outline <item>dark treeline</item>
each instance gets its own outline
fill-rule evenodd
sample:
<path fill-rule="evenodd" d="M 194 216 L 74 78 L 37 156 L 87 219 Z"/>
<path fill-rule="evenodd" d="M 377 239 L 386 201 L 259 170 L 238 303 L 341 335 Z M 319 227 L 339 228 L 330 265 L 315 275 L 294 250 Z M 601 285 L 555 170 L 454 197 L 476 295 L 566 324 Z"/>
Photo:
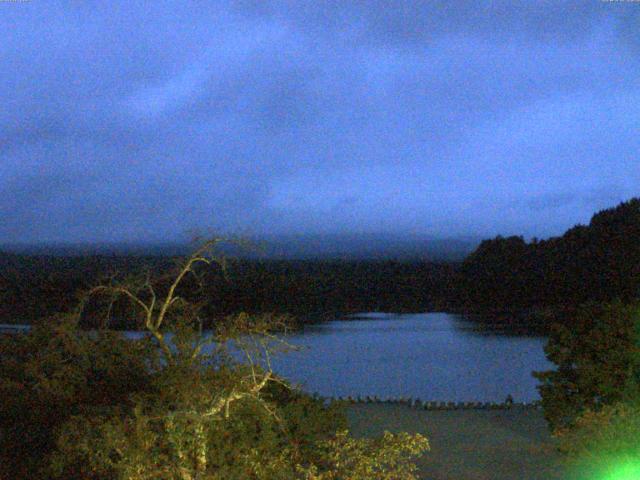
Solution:
<path fill-rule="evenodd" d="M 29 255 L 6 253 L 0 253 L 0 323 L 31 323 L 56 313 L 68 311 L 78 306 L 81 292 L 115 275 L 121 277 L 150 267 L 158 271 L 166 270 L 172 263 L 169 258 L 136 256 L 104 256 L 98 255 L 80 256 Z"/>
<path fill-rule="evenodd" d="M 237 260 L 230 262 L 225 275 L 217 266 L 201 272 L 203 283 L 187 282 L 181 294 L 187 296 L 198 294 L 208 299 L 204 311 L 209 319 L 243 311 L 249 313 L 288 313 L 301 318 L 366 311 L 417 312 L 444 308 L 443 300 L 453 287 L 450 283 L 454 277 L 455 265 L 423 262 L 378 261 L 282 260 Z M 0 294 L 4 297 L 0 303 L 0 323 L 30 323 L 61 310 L 69 310 L 78 304 L 79 293 L 99 283 L 104 283 L 112 276 L 121 279 L 150 268 L 159 279 L 176 263 L 174 258 L 155 256 L 58 256 L 2 254 L 0 258 Z M 123 302 L 114 304 L 112 325 L 123 327 L 133 326 L 130 321 L 121 321 L 128 316 Z M 87 305 L 88 318 L 95 311 L 101 310 L 99 305 Z M 102 320 L 87 318 L 91 324 Z"/>
<path fill-rule="evenodd" d="M 547 307 L 575 306 L 587 302 L 603 303 L 618 299 L 628 303 L 637 298 L 640 291 L 640 199 L 635 198 L 610 209 L 603 210 L 594 215 L 587 226 L 579 225 L 572 228 L 563 235 L 545 240 L 534 240 L 527 242 L 521 237 L 499 237 L 483 241 L 475 251 L 464 260 L 456 280 L 456 303 L 464 309 L 491 311 L 519 311 Z"/>
<path fill-rule="evenodd" d="M 205 284 L 210 290 L 212 313 L 236 311 L 241 310 L 253 313 L 268 311 L 297 314 L 330 312 L 395 311 L 412 312 L 430 310 L 440 307 L 454 270 L 455 265 L 419 262 L 377 261 L 294 261 L 280 260 L 263 262 L 239 262 L 232 268 L 226 280 L 219 274 Z"/>
<path fill-rule="evenodd" d="M 415 312 L 442 310 L 476 313 L 505 313 L 512 320 L 514 312 L 559 311 L 588 302 L 605 303 L 616 299 L 631 303 L 640 294 L 640 199 L 636 198 L 595 214 L 587 226 L 575 226 L 559 237 L 527 242 L 521 236 L 501 237 L 485 241 L 461 263 L 435 263 L 423 261 L 374 260 L 237 260 L 230 263 L 226 276 L 217 267 L 202 271 L 202 285 L 187 282 L 183 295 L 199 294 L 208 300 L 204 310 L 209 319 L 243 311 L 249 313 L 287 313 L 304 318 L 366 311 Z M 97 255 L 65 256 L 0 253 L 0 323 L 29 323 L 61 310 L 68 310 L 78 304 L 78 293 L 113 276 L 120 278 L 149 269 L 162 278 L 180 257 L 128 255 Z M 115 318 L 127 319 L 127 313 L 117 303 L 112 310 Z M 118 326 L 131 326 L 130 318 Z M 92 311 L 91 304 L 87 310 L 89 318 Z"/>

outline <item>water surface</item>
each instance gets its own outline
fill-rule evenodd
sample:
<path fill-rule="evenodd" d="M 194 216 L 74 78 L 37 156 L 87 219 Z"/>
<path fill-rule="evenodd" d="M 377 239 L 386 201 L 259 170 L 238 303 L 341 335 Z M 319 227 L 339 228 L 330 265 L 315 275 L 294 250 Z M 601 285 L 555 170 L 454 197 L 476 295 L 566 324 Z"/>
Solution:
<path fill-rule="evenodd" d="M 324 396 L 349 396 L 408 397 L 439 401 L 503 401 L 509 393 L 518 401 L 532 401 L 540 398 L 536 389 L 537 381 L 531 375 L 531 370 L 546 370 L 554 367 L 544 356 L 543 347 L 546 341 L 544 337 L 528 335 L 516 335 L 490 325 L 471 322 L 458 315 L 443 313 L 419 314 L 372 314 L 358 315 L 360 319 L 338 320 L 306 326 L 303 330 L 287 337 L 291 343 L 304 347 L 302 351 L 288 353 L 274 359 L 274 370 L 310 392 L 316 392 Z"/>
<path fill-rule="evenodd" d="M 524 333 L 516 334 L 491 323 L 471 321 L 459 315 L 443 313 L 405 314 L 376 313 L 359 315 L 346 319 L 307 325 L 303 330 L 287 336 L 285 340 L 303 349 L 274 357 L 272 364 L 275 371 L 310 393 L 336 397 L 377 396 L 381 398 L 417 398 L 434 401 L 503 401 L 509 393 L 515 400 L 529 402 L 540 398 L 535 386 L 538 382 L 531 375 L 531 370 L 546 370 L 555 368 L 544 356 L 543 348 L 546 341 L 544 337 Z M 0 330 L 12 333 L 29 329 L 23 325 L 0 325 Z M 143 332 L 126 332 L 131 339 L 143 336 Z"/>

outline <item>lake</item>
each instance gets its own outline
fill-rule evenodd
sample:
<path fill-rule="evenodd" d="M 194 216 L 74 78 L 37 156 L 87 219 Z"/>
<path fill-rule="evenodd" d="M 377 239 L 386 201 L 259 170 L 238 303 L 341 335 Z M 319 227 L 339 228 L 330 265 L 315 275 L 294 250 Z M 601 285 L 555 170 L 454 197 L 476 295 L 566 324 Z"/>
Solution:
<path fill-rule="evenodd" d="M 531 370 L 551 370 L 555 366 L 546 360 L 543 350 L 547 338 L 537 335 L 521 333 L 516 334 L 490 322 L 471 321 L 460 315 L 444 313 L 402 314 L 371 313 L 355 315 L 345 319 L 307 325 L 300 331 L 286 336 L 286 340 L 303 349 L 273 357 L 273 370 L 311 393 L 334 397 L 376 396 L 380 398 L 419 398 L 426 401 L 462 401 L 502 402 L 510 393 L 516 402 L 529 402 L 540 399 L 536 388 L 537 380 L 531 376 Z M 6 332 L 20 331 L 29 327 L 4 325 Z M 130 337 L 140 336 L 141 332 L 127 332 Z"/>
<path fill-rule="evenodd" d="M 304 349 L 274 358 L 273 367 L 276 372 L 298 384 L 311 393 L 316 392 L 323 396 L 344 397 L 349 396 L 408 397 L 434 401 L 491 401 L 502 402 L 509 393 L 517 401 L 529 402 L 540 399 L 536 388 L 537 380 L 531 376 L 531 370 L 551 370 L 554 365 L 546 360 L 543 350 L 546 339 L 540 336 L 509 333 L 499 327 L 470 321 L 459 315 L 444 313 L 426 313 L 422 314 L 362 314 L 347 320 L 338 320 L 305 326 L 303 330 L 287 336 L 288 341 Z"/>

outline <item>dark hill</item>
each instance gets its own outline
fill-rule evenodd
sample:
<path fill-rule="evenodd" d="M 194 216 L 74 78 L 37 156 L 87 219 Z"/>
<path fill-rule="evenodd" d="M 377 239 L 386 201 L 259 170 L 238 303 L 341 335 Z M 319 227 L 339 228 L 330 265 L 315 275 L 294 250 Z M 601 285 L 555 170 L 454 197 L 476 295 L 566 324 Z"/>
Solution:
<path fill-rule="evenodd" d="M 539 241 L 525 242 L 522 236 L 500 237 L 483 241 L 474 252 L 465 259 L 460 272 L 458 300 L 468 308 L 484 310 L 505 311 L 550 306 L 575 305 L 589 301 L 602 302 L 618 298 L 627 301 L 638 298 L 640 291 L 640 198 L 634 198 L 615 207 L 595 213 L 588 226 L 578 225 L 570 229 L 562 236 Z"/>

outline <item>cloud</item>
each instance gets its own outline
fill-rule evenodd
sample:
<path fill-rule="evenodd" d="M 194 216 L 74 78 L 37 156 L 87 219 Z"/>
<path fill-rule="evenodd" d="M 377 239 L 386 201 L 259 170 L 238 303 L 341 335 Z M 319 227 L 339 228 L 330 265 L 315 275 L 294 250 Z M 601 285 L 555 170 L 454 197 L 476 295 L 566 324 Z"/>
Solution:
<path fill-rule="evenodd" d="M 640 66 L 637 7 L 599 2 L 445 2 L 403 2 L 393 9 L 385 2 L 190 2 L 182 5 L 133 1 L 118 5 L 89 1 L 71 5 L 53 2 L 0 5 L 0 103 L 0 241 L 169 239 L 197 227 L 262 232 L 412 231 L 436 234 L 553 233 L 578 221 L 604 201 L 638 193 L 636 117 L 640 96 L 635 80 Z"/>

